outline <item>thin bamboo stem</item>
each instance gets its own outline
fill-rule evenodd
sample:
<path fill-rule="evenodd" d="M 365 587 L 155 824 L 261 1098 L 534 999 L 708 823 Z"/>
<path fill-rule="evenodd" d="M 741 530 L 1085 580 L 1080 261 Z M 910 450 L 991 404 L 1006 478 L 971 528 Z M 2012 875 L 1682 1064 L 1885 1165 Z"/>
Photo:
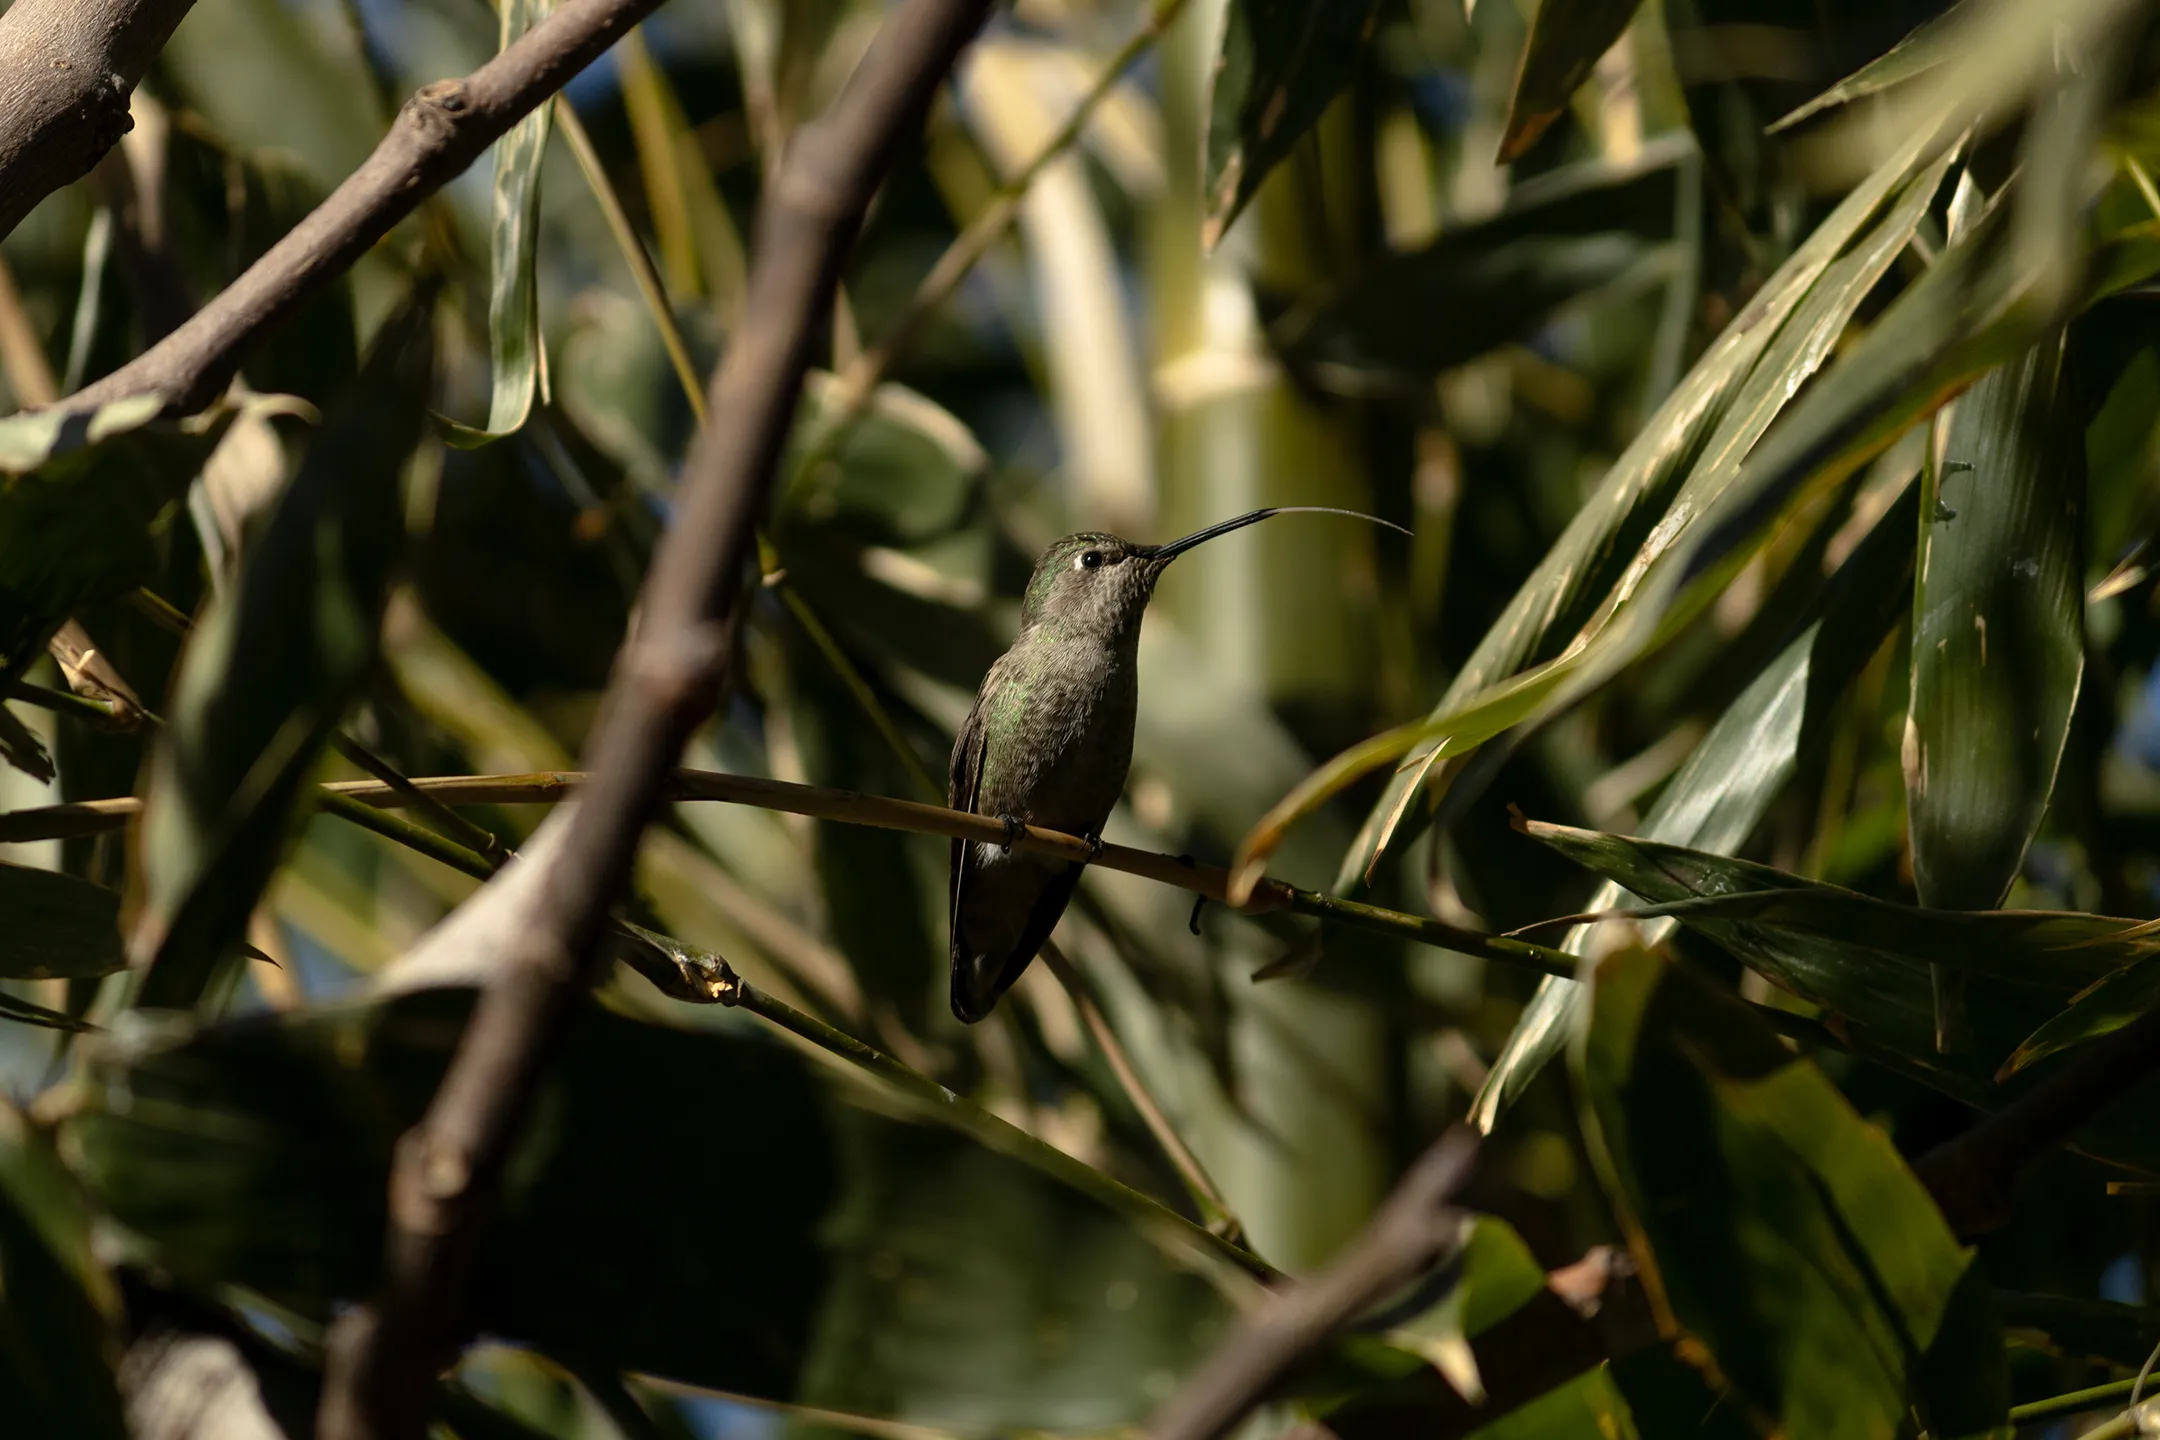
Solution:
<path fill-rule="evenodd" d="M 996 1151 L 1030 1159 L 1040 1168 L 1123 1211 L 1169 1222 L 1198 1245 L 1259 1279 L 1274 1279 L 1275 1272 L 1251 1253 L 1226 1238 L 1198 1226 L 1154 1198 L 1129 1187 L 1008 1122 L 874 1048 L 794 1008 L 737 978 L 729 996 L 720 1001 L 749 1011 L 932 1105 Z"/>
<path fill-rule="evenodd" d="M 1138 1071 L 1098 1003 L 1092 987 L 1054 942 L 1045 944 L 1040 957 L 1068 994 L 1113 1074 L 1186 1187 L 1211 1230 L 1235 1241 L 1242 1236 L 1242 1228 L 1209 1173 L 1180 1137 Z"/>
<path fill-rule="evenodd" d="M 742 804 L 820 819 L 992 844 L 1005 843 L 1005 826 L 1001 820 L 923 803 L 721 772 L 676 770 L 667 797 L 675 803 L 702 801 Z M 1404 940 L 1556 975 L 1573 976 L 1574 956 L 1533 942 L 1474 931 L 1261 878 L 1240 910 L 1247 914 L 1301 913 Z M 1106 842 L 1097 853 L 1081 837 L 1025 825 L 1012 843 L 1020 850 L 1132 874 L 1228 904 L 1229 871 L 1191 859 Z M 587 779 L 581 772 L 559 771 L 526 774 L 413 778 L 410 784 L 450 805 L 551 804 L 570 797 Z M 87 835 L 124 827 L 141 808 L 140 799 L 129 797 L 0 813 L 0 843 Z M 328 795 L 343 796 L 370 808 L 397 809 L 407 802 L 399 790 L 377 781 L 347 781 L 321 786 Z"/>

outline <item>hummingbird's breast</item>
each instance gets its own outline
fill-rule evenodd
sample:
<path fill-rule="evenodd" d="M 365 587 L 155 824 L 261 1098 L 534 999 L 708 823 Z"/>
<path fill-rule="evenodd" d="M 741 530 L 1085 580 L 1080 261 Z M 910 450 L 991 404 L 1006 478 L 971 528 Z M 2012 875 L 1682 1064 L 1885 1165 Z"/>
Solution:
<path fill-rule="evenodd" d="M 984 684 L 986 746 L 976 812 L 988 815 L 1014 815 L 1030 823 L 1071 833 L 1098 833 L 1121 794 L 1130 762 L 1137 702 L 1136 646 L 1085 635 L 1058 639 L 1023 637 L 992 669 Z"/>

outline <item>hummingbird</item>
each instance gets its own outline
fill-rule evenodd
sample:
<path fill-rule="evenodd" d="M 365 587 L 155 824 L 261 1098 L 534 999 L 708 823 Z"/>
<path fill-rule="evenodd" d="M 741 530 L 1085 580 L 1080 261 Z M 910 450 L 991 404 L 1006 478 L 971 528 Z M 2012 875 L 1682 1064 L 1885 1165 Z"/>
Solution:
<path fill-rule="evenodd" d="M 1080 835 L 1098 852 L 1102 828 L 1122 791 L 1131 760 L 1137 704 L 1137 648 L 1143 614 L 1163 571 L 1177 556 L 1207 541 L 1277 515 L 1296 512 L 1347 515 L 1410 533 L 1377 517 L 1331 507 L 1292 506 L 1257 509 L 1161 545 L 1138 544 L 1107 533 L 1081 532 L 1054 541 L 1039 558 L 1024 593 L 1019 636 L 990 669 L 955 742 L 950 761 L 948 804 L 954 809 L 1000 819 L 1007 826 L 1004 843 L 951 841 L 949 891 L 951 1008 L 962 1023 L 980 1022 L 1040 951 L 1069 903 L 1083 865 L 1013 849 L 1024 824 Z"/>

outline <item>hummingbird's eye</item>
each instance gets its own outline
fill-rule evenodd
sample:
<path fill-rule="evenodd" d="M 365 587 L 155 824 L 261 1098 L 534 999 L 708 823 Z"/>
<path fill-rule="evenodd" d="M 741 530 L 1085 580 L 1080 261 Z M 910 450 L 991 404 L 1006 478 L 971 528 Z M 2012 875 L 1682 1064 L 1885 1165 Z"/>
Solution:
<path fill-rule="evenodd" d="M 1104 554 L 1098 550 L 1089 550 L 1082 553 L 1078 560 L 1078 568 L 1091 569 L 1100 567 L 1104 562 Z"/>

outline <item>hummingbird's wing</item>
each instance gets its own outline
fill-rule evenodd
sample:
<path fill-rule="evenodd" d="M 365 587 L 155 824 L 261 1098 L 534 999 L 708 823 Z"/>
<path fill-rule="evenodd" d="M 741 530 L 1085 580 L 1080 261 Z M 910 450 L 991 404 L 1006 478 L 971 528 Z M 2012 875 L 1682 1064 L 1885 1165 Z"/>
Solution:
<path fill-rule="evenodd" d="M 955 1013 L 965 1020 L 980 1019 L 1041 950 L 1068 905 L 1083 868 L 1079 864 L 1002 866 L 996 875 L 983 875 L 980 845 L 957 839 L 951 841 L 949 895 L 949 955 L 954 968 Z M 973 993 L 982 980 L 963 990 L 962 972 L 970 970 L 971 955 L 965 941 L 974 928 L 963 922 L 963 911 L 977 882 L 991 887 L 976 896 L 976 906 L 995 912 L 1016 901 L 1025 906 L 1025 917 L 1016 940 L 1005 948 L 1009 935 L 995 942 L 995 973 L 982 993 Z M 986 744 L 984 716 L 978 706 L 964 722 L 953 749 L 949 770 L 948 805 L 954 809 L 977 814 Z M 969 994 L 968 1011 L 961 1009 L 961 995 Z"/>
<path fill-rule="evenodd" d="M 974 813 L 978 794 L 985 746 L 983 713 L 980 704 L 971 709 L 956 738 L 949 769 L 948 805 L 951 809 Z M 960 907 L 972 861 L 972 846 L 956 837 L 950 842 L 949 917 L 953 948 L 957 951 Z"/>

